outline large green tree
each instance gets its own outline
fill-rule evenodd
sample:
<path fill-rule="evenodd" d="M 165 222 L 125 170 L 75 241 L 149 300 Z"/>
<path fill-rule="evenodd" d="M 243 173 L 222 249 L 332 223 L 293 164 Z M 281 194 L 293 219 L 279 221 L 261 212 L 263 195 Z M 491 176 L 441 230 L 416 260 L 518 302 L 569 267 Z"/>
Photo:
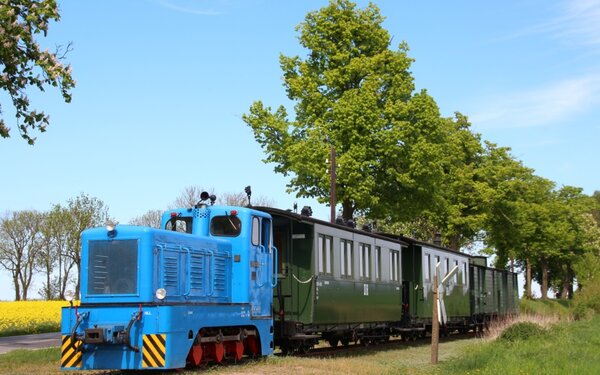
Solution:
<path fill-rule="evenodd" d="M 46 36 L 50 22 L 60 20 L 58 5 L 55 0 L 1 0 L 0 5 L 0 66 L 2 70 L 0 77 L 0 88 L 8 94 L 14 108 L 16 119 L 16 124 L 21 136 L 30 144 L 34 144 L 36 138 L 32 135 L 32 131 L 44 132 L 49 124 L 49 115 L 31 108 L 27 90 L 35 88 L 43 92 L 49 86 L 58 87 L 65 102 L 71 102 L 71 89 L 76 85 L 71 75 L 71 67 L 62 63 L 65 53 L 69 51 L 69 46 L 63 49 L 59 48 L 54 52 L 43 50 L 38 43 L 37 38 L 41 35 Z M 10 129 L 4 119 L 0 116 L 0 136 L 6 138 L 10 136 Z M 4 114 L 6 110 L 5 106 L 0 105 L 0 114 Z"/>
<path fill-rule="evenodd" d="M 258 100 L 242 118 L 252 128 L 255 138 L 267 154 L 265 161 L 275 164 L 275 171 L 291 177 L 288 188 L 303 197 L 314 197 L 322 203 L 328 203 L 330 198 L 330 176 L 325 162 L 334 147 L 337 153 L 337 201 L 341 202 L 343 218 L 350 219 L 357 210 L 374 217 L 414 218 L 435 199 L 443 170 L 439 160 L 445 139 L 438 107 L 426 91 L 416 92 L 409 68 L 413 60 L 407 56 L 407 46 L 402 42 L 395 51 L 390 48 L 392 37 L 382 26 L 383 18 L 375 4 L 359 10 L 354 3 L 346 0 L 332 0 L 328 6 L 307 14 L 305 20 L 298 27 L 300 44 L 308 51 L 306 58 L 280 55 L 280 62 L 288 98 L 295 103 L 295 118 L 291 119 L 283 105 L 274 111 Z"/>
<path fill-rule="evenodd" d="M 445 173 L 441 176 L 444 188 L 439 191 L 439 197 L 436 201 L 437 205 L 432 205 L 428 214 L 429 219 L 434 226 L 443 236 L 443 243 L 450 248 L 457 250 L 476 241 L 481 239 L 486 219 L 490 209 L 489 204 L 494 194 L 494 187 L 488 179 L 487 174 L 492 173 L 495 166 L 489 154 L 493 145 L 489 144 L 487 149 L 483 146 L 480 135 L 472 132 L 467 117 L 457 112 L 454 119 L 446 119 L 445 126 L 447 134 L 443 157 L 439 160 Z"/>

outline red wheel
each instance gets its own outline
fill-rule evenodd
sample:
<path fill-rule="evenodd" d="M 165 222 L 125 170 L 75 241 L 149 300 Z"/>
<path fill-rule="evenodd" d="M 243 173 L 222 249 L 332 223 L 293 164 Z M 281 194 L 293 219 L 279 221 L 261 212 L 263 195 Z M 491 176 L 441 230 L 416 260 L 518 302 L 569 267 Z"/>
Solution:
<path fill-rule="evenodd" d="M 248 354 L 254 357 L 258 356 L 260 353 L 260 344 L 258 340 L 257 336 L 248 336 L 245 341 L 246 351 L 247 349 Z"/>
<path fill-rule="evenodd" d="M 193 364 L 197 366 L 201 364 L 202 358 L 203 353 L 201 345 L 194 344 L 190 350 L 187 360 L 188 362 Z"/>
<path fill-rule="evenodd" d="M 225 352 L 223 343 L 214 343 L 214 358 L 217 363 L 221 363 L 224 357 L 224 352 Z"/>
<path fill-rule="evenodd" d="M 233 358 L 236 362 L 242 359 L 244 352 L 244 346 L 242 341 L 229 341 L 224 344 L 226 345 L 225 346 L 226 354 L 228 358 Z"/>

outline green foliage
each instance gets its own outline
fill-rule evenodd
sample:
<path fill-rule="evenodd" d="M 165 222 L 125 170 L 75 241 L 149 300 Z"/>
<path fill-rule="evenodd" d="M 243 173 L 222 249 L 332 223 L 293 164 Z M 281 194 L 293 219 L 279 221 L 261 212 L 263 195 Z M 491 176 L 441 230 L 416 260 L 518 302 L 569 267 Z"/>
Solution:
<path fill-rule="evenodd" d="M 274 163 L 276 172 L 292 176 L 288 188 L 300 196 L 313 197 L 324 203 L 329 202 L 330 178 L 325 162 L 333 146 L 337 152 L 337 196 L 342 205 L 344 218 L 351 218 L 356 210 L 369 212 L 373 217 L 400 216 L 411 218 L 429 206 L 441 181 L 442 167 L 440 160 L 446 140 L 443 125 L 436 103 L 425 91 L 414 93 L 413 79 L 409 71 L 412 60 L 407 55 L 407 46 L 401 43 L 397 50 L 389 50 L 390 35 L 382 26 L 383 18 L 375 5 L 371 4 L 364 9 L 357 9 L 356 5 L 346 0 L 335 0 L 321 10 L 309 13 L 298 27 L 300 44 L 309 51 L 307 58 L 280 56 L 288 98 L 295 102 L 295 119 L 290 120 L 283 105 L 274 111 L 257 101 L 242 118 L 253 130 L 255 138 L 267 154 L 265 162 Z"/>
<path fill-rule="evenodd" d="M 65 102 L 71 102 L 70 90 L 75 86 L 75 82 L 72 78 L 70 65 L 64 66 L 61 61 L 69 50 L 52 52 L 41 49 L 36 39 L 38 35 L 47 36 L 49 23 L 60 19 L 57 3 L 53 0 L 12 0 L 0 2 L 0 44 L 2 48 L 0 54 L 0 64 L 3 68 L 3 72 L 0 76 L 0 89 L 4 90 L 10 97 L 16 113 L 17 126 L 21 135 L 29 144 L 33 145 L 36 138 L 31 136 L 29 132 L 37 130 L 43 133 L 49 124 L 49 116 L 30 108 L 30 102 L 25 91 L 34 87 L 44 92 L 47 85 L 59 88 Z M 0 136 L 6 138 L 10 136 L 10 130 L 5 123 L 4 119 L 0 118 Z"/>
<path fill-rule="evenodd" d="M 600 314 L 600 285 L 597 281 L 590 283 L 576 292 L 574 300 L 574 315 L 575 319 L 587 319 L 592 313 Z"/>
<path fill-rule="evenodd" d="M 502 332 L 499 338 L 502 340 L 510 342 L 529 339 L 541 336 L 545 331 L 542 327 L 535 323 L 529 322 L 519 322 L 510 326 Z"/>

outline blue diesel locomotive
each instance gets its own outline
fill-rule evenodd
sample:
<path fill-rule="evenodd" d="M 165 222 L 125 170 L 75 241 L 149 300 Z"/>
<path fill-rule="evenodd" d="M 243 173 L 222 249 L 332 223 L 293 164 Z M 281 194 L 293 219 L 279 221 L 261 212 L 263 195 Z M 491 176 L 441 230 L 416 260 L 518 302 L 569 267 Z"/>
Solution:
<path fill-rule="evenodd" d="M 195 208 L 171 210 L 163 215 L 161 229 L 121 225 L 85 230 L 82 235 L 81 268 L 81 306 L 65 307 L 62 312 L 62 339 L 61 368 L 66 369 L 174 369 L 210 361 L 219 363 L 225 358 L 236 361 L 246 355 L 254 357 L 272 354 L 274 347 L 272 305 L 273 290 L 277 282 L 277 251 L 273 248 L 272 219 L 269 214 L 249 208 L 220 206 L 213 206 L 214 197 L 203 192 L 203 200 Z"/>

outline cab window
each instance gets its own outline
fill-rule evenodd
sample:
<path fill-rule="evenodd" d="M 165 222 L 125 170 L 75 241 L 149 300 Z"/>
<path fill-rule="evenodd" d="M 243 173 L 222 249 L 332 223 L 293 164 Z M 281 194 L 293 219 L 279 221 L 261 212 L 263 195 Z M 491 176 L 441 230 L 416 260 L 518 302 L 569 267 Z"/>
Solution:
<path fill-rule="evenodd" d="M 222 216 L 216 216 L 211 219 L 210 230 L 211 235 L 216 236 L 237 237 L 241 232 L 241 223 L 240 219 L 236 216 L 228 215 Z"/>
<path fill-rule="evenodd" d="M 192 217 L 181 217 L 177 216 L 172 218 L 166 223 L 165 228 L 167 230 L 175 231 L 185 233 L 192 233 Z"/>
<path fill-rule="evenodd" d="M 253 217 L 252 224 L 252 235 L 251 239 L 252 241 L 252 245 L 258 246 L 260 243 L 260 221 L 258 217 Z"/>

